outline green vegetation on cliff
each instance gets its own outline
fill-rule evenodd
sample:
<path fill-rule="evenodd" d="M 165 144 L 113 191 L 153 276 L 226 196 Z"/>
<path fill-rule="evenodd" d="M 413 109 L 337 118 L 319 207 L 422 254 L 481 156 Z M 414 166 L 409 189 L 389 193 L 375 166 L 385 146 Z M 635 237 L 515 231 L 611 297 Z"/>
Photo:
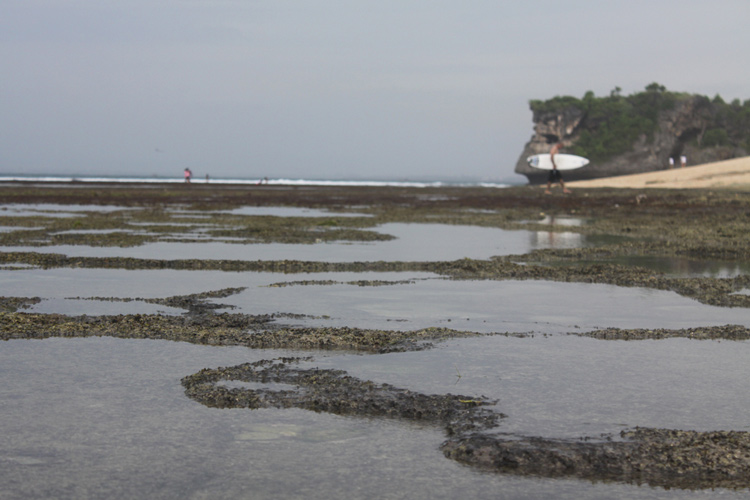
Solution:
<path fill-rule="evenodd" d="M 669 91 L 657 83 L 652 83 L 642 91 L 625 97 L 620 94 L 621 89 L 617 87 L 606 97 L 597 97 L 589 90 L 581 99 L 570 96 L 558 96 L 545 101 L 531 99 L 530 104 L 535 122 L 544 121 L 544 115 L 567 115 L 580 121 L 577 126 L 577 138 L 571 149 L 572 153 L 587 157 L 593 161 L 603 161 L 631 150 L 634 144 L 644 136 L 649 143 L 658 129 L 662 113 L 671 111 L 682 101 L 692 100 L 694 113 L 700 116 L 704 126 L 696 131 L 692 142 L 697 148 L 719 147 L 723 146 L 750 150 L 750 99 L 741 104 L 738 99 L 726 104 L 718 95 L 712 100 L 707 97 Z"/>

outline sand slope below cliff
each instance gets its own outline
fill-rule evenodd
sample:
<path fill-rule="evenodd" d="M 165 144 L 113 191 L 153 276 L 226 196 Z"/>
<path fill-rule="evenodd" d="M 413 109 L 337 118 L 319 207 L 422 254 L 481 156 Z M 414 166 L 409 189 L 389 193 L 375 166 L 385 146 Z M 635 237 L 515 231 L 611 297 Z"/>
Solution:
<path fill-rule="evenodd" d="M 692 188 L 721 188 L 750 190 L 750 157 L 745 157 L 695 166 L 622 176 L 571 182 L 566 184 L 572 187 L 586 188 L 607 187 L 632 188 L 673 188 L 677 189 Z"/>

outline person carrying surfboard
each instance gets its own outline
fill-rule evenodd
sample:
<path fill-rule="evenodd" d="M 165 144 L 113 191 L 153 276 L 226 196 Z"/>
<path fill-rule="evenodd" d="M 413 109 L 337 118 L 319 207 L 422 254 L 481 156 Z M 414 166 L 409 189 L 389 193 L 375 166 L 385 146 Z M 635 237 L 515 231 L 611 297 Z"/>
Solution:
<path fill-rule="evenodd" d="M 556 165 L 555 160 L 555 155 L 560 152 L 564 145 L 560 141 L 550 148 L 550 159 L 552 163 L 552 170 L 549 170 L 547 187 L 544 194 L 551 194 L 551 186 L 553 182 L 559 182 L 562 188 L 564 193 L 568 194 L 572 192 L 566 188 L 561 174 Z"/>

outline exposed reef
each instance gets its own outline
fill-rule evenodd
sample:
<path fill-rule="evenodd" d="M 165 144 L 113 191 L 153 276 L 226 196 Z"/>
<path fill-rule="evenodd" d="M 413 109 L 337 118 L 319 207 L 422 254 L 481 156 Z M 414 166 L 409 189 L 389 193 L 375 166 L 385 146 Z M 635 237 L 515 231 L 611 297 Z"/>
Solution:
<path fill-rule="evenodd" d="M 21 308 L 25 309 L 31 306 L 40 302 L 42 300 L 38 297 L 29 298 L 23 297 L 8 297 L 2 296 L 0 299 L 0 313 L 5 312 L 14 312 Z"/>
<path fill-rule="evenodd" d="M 750 433 L 729 431 L 701 432 L 666 429 L 636 428 L 621 432 L 622 441 L 604 440 L 596 442 L 534 438 L 506 439 L 480 434 L 450 440 L 443 444 L 442 449 L 446 456 L 463 463 L 499 472 L 546 477 L 564 477 L 600 481 L 617 481 L 670 488 L 692 489 L 725 488 L 750 488 Z"/>
<path fill-rule="evenodd" d="M 297 408 L 340 415 L 353 415 L 367 417 L 397 418 L 441 425 L 448 435 L 460 434 L 494 427 L 503 415 L 485 407 L 497 403 L 481 397 L 448 394 L 440 395 L 426 395 L 385 384 L 377 384 L 350 376 L 343 371 L 312 368 L 305 369 L 294 367 L 298 362 L 312 359 L 286 358 L 275 360 L 265 360 L 227 368 L 205 369 L 193 375 L 183 378 L 182 383 L 188 396 L 210 407 L 227 408 Z M 282 390 L 267 388 L 231 388 L 220 385 L 220 381 L 256 382 L 260 384 L 287 384 L 288 388 Z"/>
<path fill-rule="evenodd" d="M 608 328 L 582 333 L 578 332 L 570 334 L 605 340 L 644 340 L 649 339 L 654 340 L 672 338 L 685 338 L 697 340 L 735 340 L 739 341 L 750 340 L 750 329 L 740 325 L 725 325 L 712 327 L 695 327 L 683 329 L 630 329 Z"/>
<path fill-rule="evenodd" d="M 20 312 L 16 310 L 38 302 L 38 298 L 2 297 L 0 305 L 5 311 L 0 310 L 0 340 L 21 339 L 38 339 L 54 337 L 81 337 L 104 336 L 123 338 L 169 340 L 211 345 L 238 345 L 253 348 L 320 349 L 372 352 L 394 352 L 425 349 L 431 346 L 430 342 L 452 338 L 476 336 L 478 333 L 431 327 L 412 331 L 399 331 L 337 327 L 294 327 L 278 323 L 278 320 L 296 316 L 284 313 L 257 315 L 224 312 L 217 315 L 214 311 L 228 306 L 211 302 L 206 299 L 225 297 L 243 289 L 239 288 L 157 299 L 128 299 L 93 297 L 88 300 L 140 300 L 186 309 L 184 315 L 143 314 L 80 316 Z"/>

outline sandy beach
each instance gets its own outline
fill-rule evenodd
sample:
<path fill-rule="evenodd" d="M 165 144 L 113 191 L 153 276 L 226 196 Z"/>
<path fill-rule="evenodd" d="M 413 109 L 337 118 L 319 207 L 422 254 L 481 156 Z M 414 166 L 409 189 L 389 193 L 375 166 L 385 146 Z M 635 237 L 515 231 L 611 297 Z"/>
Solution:
<path fill-rule="evenodd" d="M 705 188 L 711 189 L 718 188 L 746 191 L 750 189 L 750 157 L 742 157 L 713 163 L 631 175 L 571 182 L 567 183 L 570 187 L 589 188 L 609 187 L 616 188 L 655 188 L 678 189 Z"/>

